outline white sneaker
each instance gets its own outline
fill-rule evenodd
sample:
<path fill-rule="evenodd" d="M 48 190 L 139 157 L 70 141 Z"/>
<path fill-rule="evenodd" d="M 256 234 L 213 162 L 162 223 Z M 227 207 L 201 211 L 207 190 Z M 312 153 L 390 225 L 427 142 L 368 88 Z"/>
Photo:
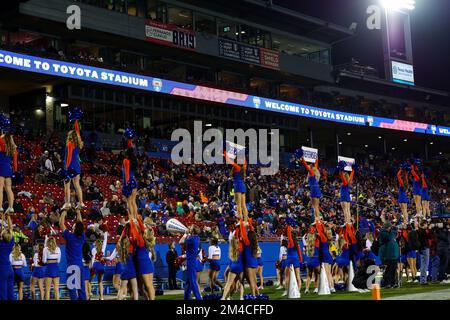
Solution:
<path fill-rule="evenodd" d="M 69 203 L 65 203 L 61 209 L 63 211 L 67 210 L 71 208 L 71 204 Z"/>
<path fill-rule="evenodd" d="M 262 286 L 258 287 L 258 290 L 263 290 L 264 288 L 265 287 Z"/>
<path fill-rule="evenodd" d="M 414 283 L 419 283 L 419 280 L 417 278 L 415 281 L 414 279 Z"/>
<path fill-rule="evenodd" d="M 336 290 L 333 286 L 331 289 L 330 287 L 330 292 L 333 293 L 337 292 L 336 291 Z"/>
<path fill-rule="evenodd" d="M 316 287 L 314 290 L 314 294 L 315 292 L 317 294 L 319 291 L 318 287 L 317 289 Z"/>
<path fill-rule="evenodd" d="M 14 209 L 11 207 L 7 208 L 7 210 L 5 212 L 5 214 L 10 214 L 14 213 Z"/>
<path fill-rule="evenodd" d="M 282 297 L 287 296 L 287 291 L 283 291 L 285 292 L 282 294 Z"/>
<path fill-rule="evenodd" d="M 279 285 L 276 289 L 276 290 L 280 290 L 285 288 L 281 285 Z"/>
<path fill-rule="evenodd" d="M 77 210 L 81 210 L 87 207 L 86 206 L 84 203 L 78 203 L 78 205 L 76 207 Z"/>
<path fill-rule="evenodd" d="M 440 284 L 450 284 L 450 280 L 444 280 L 440 282 L 442 283 Z"/>
<path fill-rule="evenodd" d="M 309 289 L 305 289 L 304 293 L 307 294 L 309 294 Z"/>
<path fill-rule="evenodd" d="M 412 283 L 413 281 L 414 280 L 410 279 L 406 282 L 408 283 Z"/>

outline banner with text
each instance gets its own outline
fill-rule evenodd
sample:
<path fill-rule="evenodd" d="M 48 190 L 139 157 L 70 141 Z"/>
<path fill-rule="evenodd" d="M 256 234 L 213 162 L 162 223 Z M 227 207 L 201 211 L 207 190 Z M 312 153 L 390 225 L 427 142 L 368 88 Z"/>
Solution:
<path fill-rule="evenodd" d="M 352 166 L 355 162 L 355 160 L 356 159 L 347 157 L 339 156 L 338 157 L 338 164 L 340 161 L 344 161 L 346 164 L 346 168 L 345 166 L 344 170 L 347 171 L 351 172 L 352 170 Z"/>
<path fill-rule="evenodd" d="M 145 39 L 150 42 L 161 44 L 166 46 L 182 48 L 185 49 L 195 51 L 196 47 L 196 37 L 195 33 L 191 30 L 180 28 L 173 25 L 169 25 L 157 22 L 150 20 L 146 20 L 145 33 Z"/>
<path fill-rule="evenodd" d="M 315 163 L 318 158 L 318 149 L 302 146 L 303 154 L 303 156 L 306 162 L 313 163 Z"/>

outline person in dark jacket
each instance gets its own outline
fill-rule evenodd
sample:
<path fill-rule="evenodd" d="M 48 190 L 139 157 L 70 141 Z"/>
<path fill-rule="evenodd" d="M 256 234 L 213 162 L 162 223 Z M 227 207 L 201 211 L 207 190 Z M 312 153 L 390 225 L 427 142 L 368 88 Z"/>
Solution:
<path fill-rule="evenodd" d="M 430 230 L 428 229 L 428 225 L 427 221 L 423 221 L 419 223 L 418 237 L 420 244 L 419 254 L 420 258 L 420 284 L 424 285 L 428 284 L 427 279 L 427 273 L 429 265 L 430 251 Z"/>
<path fill-rule="evenodd" d="M 450 225 L 438 225 L 438 228 L 436 229 L 437 247 L 437 253 L 439 257 L 440 262 L 438 276 L 438 281 L 446 281 L 446 272 L 449 261 L 450 243 Z"/>
<path fill-rule="evenodd" d="M 397 241 L 396 243 L 397 229 L 393 228 L 390 222 L 385 222 L 383 227 L 380 232 L 379 239 L 379 257 L 384 265 L 386 265 L 386 270 L 385 270 L 383 279 L 385 288 L 397 287 L 396 278 L 397 264 L 399 256 L 399 247 Z"/>
<path fill-rule="evenodd" d="M 175 243 L 172 242 L 169 246 L 169 250 L 166 255 L 166 262 L 168 266 L 168 275 L 169 289 L 172 290 L 178 289 L 176 281 L 177 266 L 176 268 L 175 264 L 175 260 L 178 256 L 178 254 L 176 250 L 175 249 Z"/>

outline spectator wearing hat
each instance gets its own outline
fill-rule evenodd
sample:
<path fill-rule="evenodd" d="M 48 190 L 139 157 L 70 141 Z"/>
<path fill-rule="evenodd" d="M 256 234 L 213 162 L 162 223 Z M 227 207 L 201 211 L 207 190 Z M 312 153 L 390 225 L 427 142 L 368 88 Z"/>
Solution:
<path fill-rule="evenodd" d="M 379 239 L 379 256 L 383 264 L 386 265 L 386 269 L 384 273 L 384 282 L 385 288 L 397 287 L 396 281 L 396 277 L 397 263 L 399 256 L 399 248 L 398 244 L 396 240 L 397 231 L 396 230 L 389 221 L 386 221 L 383 227 L 380 232 Z"/>

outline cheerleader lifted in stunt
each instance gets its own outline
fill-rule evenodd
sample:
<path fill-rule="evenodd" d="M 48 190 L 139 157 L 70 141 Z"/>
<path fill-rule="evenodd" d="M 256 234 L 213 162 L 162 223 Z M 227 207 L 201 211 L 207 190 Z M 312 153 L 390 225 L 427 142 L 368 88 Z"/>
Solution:
<path fill-rule="evenodd" d="M 423 212 L 422 209 L 422 188 L 420 178 L 418 174 L 419 170 L 419 164 L 420 164 L 419 160 L 415 160 L 415 164 L 411 165 L 411 170 L 413 191 L 413 195 L 416 208 L 416 215 L 417 217 L 421 217 Z"/>
<path fill-rule="evenodd" d="M 408 210 L 407 208 L 409 201 L 406 191 L 407 189 L 408 176 L 407 169 L 408 171 L 408 167 L 406 164 L 402 164 L 402 165 L 397 173 L 398 187 L 398 201 L 402 214 L 403 218 L 403 222 L 405 225 L 409 223 Z"/>
<path fill-rule="evenodd" d="M 299 148 L 296 152 L 297 158 L 300 158 L 304 166 L 308 172 L 308 177 L 307 179 L 310 190 L 310 194 L 312 207 L 314 212 L 315 219 L 318 219 L 320 216 L 320 199 L 322 195 L 319 185 L 320 175 L 318 164 L 318 158 L 315 162 L 314 166 L 312 167 L 308 165 L 303 156 L 303 150 Z"/>
<path fill-rule="evenodd" d="M 246 194 L 247 190 L 245 184 L 247 164 L 244 158 L 244 164 L 238 164 L 233 161 L 229 158 L 226 150 L 224 153 L 226 162 L 232 166 L 232 173 L 234 181 L 234 195 L 237 208 L 238 216 L 239 214 L 239 219 L 243 219 L 246 223 L 248 220 L 248 210 L 246 204 Z M 237 162 L 238 157 L 236 157 L 236 162 Z"/>
<path fill-rule="evenodd" d="M 346 163 L 344 161 L 340 161 L 338 165 L 339 172 L 339 176 L 342 182 L 340 188 L 340 202 L 344 215 L 344 219 L 346 224 L 351 224 L 351 214 L 350 207 L 351 201 L 350 192 L 350 188 L 352 184 L 355 171 L 353 167 L 350 175 L 346 172 L 345 172 L 344 168 L 346 167 Z"/>
<path fill-rule="evenodd" d="M 14 212 L 13 208 L 14 196 L 12 189 L 12 177 L 14 172 L 17 172 L 17 159 L 18 155 L 17 150 L 17 146 L 15 145 L 13 137 L 10 132 L 10 120 L 4 115 L 0 113 L 0 124 L 1 130 L 5 132 L 0 137 L 0 212 L 3 212 L 3 198 L 4 190 L 6 189 L 7 198 L 8 202 L 8 207 L 5 213 L 12 213 Z"/>
<path fill-rule="evenodd" d="M 124 134 L 127 139 L 128 137 L 128 147 L 125 152 L 125 157 L 123 161 L 122 168 L 122 176 L 123 174 L 122 183 L 122 194 L 126 197 L 129 214 L 131 219 L 137 220 L 138 216 L 138 211 L 136 199 L 137 193 L 137 184 L 134 173 L 137 169 L 138 165 L 138 161 L 134 151 L 133 143 L 133 139 L 136 135 L 134 130 L 130 128 L 127 128 Z"/>

